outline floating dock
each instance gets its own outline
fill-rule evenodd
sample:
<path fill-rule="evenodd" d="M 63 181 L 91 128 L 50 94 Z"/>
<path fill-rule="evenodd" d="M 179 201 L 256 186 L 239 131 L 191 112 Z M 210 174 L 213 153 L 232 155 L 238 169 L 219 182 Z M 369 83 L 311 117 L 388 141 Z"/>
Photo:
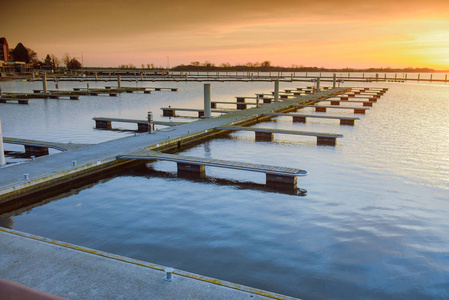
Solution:
<path fill-rule="evenodd" d="M 79 100 L 79 96 L 98 96 L 102 94 L 115 97 L 120 93 L 127 93 L 142 92 L 146 94 L 150 94 L 151 90 L 160 91 L 164 90 L 177 91 L 177 88 L 167 88 L 145 87 L 113 87 L 100 88 L 73 88 L 73 91 L 69 90 L 33 90 L 33 93 L 16 93 L 6 92 L 2 93 L 2 97 L 0 99 L 0 103 L 7 103 L 16 102 L 20 104 L 28 104 L 28 99 L 62 99 Z"/>
<path fill-rule="evenodd" d="M 148 132 L 149 130 L 148 124 L 148 120 L 127 119 L 117 118 L 98 117 L 94 117 L 93 120 L 94 120 L 96 125 L 95 128 L 98 129 L 112 129 L 112 122 L 126 123 L 130 123 L 137 124 L 138 128 L 137 127 L 137 131 L 142 132 Z M 168 127 L 175 126 L 185 124 L 185 122 L 172 122 L 156 121 L 152 121 L 152 124 L 157 125 L 170 126 Z"/>
<path fill-rule="evenodd" d="M 296 188 L 297 176 L 307 176 L 307 171 L 299 169 L 250 163 L 238 162 L 226 160 L 212 159 L 161 153 L 150 151 L 145 151 L 144 153 L 129 155 L 118 155 L 116 159 L 142 160 L 148 160 L 152 161 L 157 160 L 172 161 L 177 163 L 178 174 L 187 172 L 190 175 L 195 174 L 196 177 L 205 177 L 205 166 L 209 166 L 256 172 L 261 172 L 266 174 L 266 185 L 270 187 L 285 187 Z"/>
<path fill-rule="evenodd" d="M 32 161 L 4 168 L 0 168 L 0 204 L 46 189 L 50 187 L 72 181 L 77 178 L 91 175 L 112 168 L 128 163 L 124 159 L 117 160 L 117 155 L 125 155 L 137 151 L 149 150 L 160 151 L 167 149 L 179 149 L 190 143 L 195 143 L 223 133 L 223 131 L 214 129 L 221 126 L 240 126 L 255 122 L 265 113 L 280 113 L 296 109 L 292 107 L 298 103 L 313 103 L 313 100 L 328 97 L 333 97 L 345 91 L 344 89 L 333 90 L 286 100 L 244 110 L 219 110 L 223 115 L 217 117 L 203 119 L 178 126 L 171 127 L 169 132 L 158 130 L 152 134 L 144 133 L 128 137 L 55 154 L 48 156 L 41 156 Z M 204 109 L 184 109 L 203 113 Z M 179 108 L 168 108 L 171 113 Z M 27 180 L 24 180 L 24 174 L 28 174 Z M 263 118 L 270 119 L 268 115 Z"/>
<path fill-rule="evenodd" d="M 13 103 L 18 104 L 28 104 L 29 102 L 29 100 L 28 99 L 12 98 L 0 98 L 0 103 L 4 103 L 13 104 Z"/>
<path fill-rule="evenodd" d="M 370 109 L 369 108 L 363 107 L 356 107 L 336 106 L 329 106 L 321 105 L 323 106 L 311 105 L 294 105 L 294 107 L 300 108 L 304 108 L 308 107 L 311 108 L 315 108 L 315 111 L 318 112 L 326 112 L 328 108 L 329 109 L 342 109 L 353 110 L 354 112 L 354 114 L 365 114 L 366 110 Z"/>
<path fill-rule="evenodd" d="M 306 123 L 306 119 L 309 118 L 333 119 L 337 119 L 340 120 L 340 125 L 348 125 L 353 126 L 355 121 L 361 119 L 356 117 L 335 116 L 323 115 L 313 114 L 309 114 L 287 113 L 267 113 L 263 115 L 281 117 L 292 117 L 292 122 Z"/>
<path fill-rule="evenodd" d="M 308 136 L 312 136 L 317 137 L 317 145 L 323 145 L 336 146 L 336 139 L 344 136 L 340 134 L 326 133 L 311 132 L 290 130 L 273 129 L 269 128 L 241 127 L 243 126 L 222 126 L 214 128 L 217 130 L 230 131 L 251 131 L 255 132 L 255 141 L 273 141 L 273 133 L 282 134 L 299 135 Z"/>
<path fill-rule="evenodd" d="M 169 117 L 173 117 L 176 116 L 176 111 L 181 111 L 198 112 L 198 118 L 204 117 L 204 109 L 186 108 L 176 108 L 166 107 L 161 109 L 163 112 L 163 116 Z M 211 109 L 211 113 L 231 113 L 236 111 L 237 110 L 225 109 Z"/>

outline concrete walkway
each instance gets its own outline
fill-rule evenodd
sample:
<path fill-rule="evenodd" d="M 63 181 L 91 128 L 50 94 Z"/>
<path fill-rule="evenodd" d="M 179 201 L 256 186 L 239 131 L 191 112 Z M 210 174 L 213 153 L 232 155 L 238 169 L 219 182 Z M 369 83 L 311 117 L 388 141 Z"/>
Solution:
<path fill-rule="evenodd" d="M 86 248 L 39 237 L 7 229 L 0 229 L 0 277 L 51 294 L 70 299 L 257 299 L 297 299 L 224 281 L 177 270 L 174 271 L 172 281 L 166 282 L 162 280 L 165 276 L 164 267 L 157 265 Z"/>

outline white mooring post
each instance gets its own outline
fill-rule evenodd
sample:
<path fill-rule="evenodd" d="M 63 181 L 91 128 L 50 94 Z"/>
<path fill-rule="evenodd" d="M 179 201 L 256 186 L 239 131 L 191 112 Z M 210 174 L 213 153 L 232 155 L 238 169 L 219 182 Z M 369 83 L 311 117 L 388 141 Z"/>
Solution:
<path fill-rule="evenodd" d="M 153 132 L 154 134 L 154 129 L 153 116 L 152 112 L 148 112 L 147 114 L 148 118 L 148 133 L 152 134 Z"/>
<path fill-rule="evenodd" d="M 46 72 L 44 72 L 42 80 L 43 86 L 43 93 L 47 93 L 47 76 Z"/>
<path fill-rule="evenodd" d="M 1 124 L 1 118 L 0 121 L 0 166 L 4 166 L 6 164 L 5 159 L 4 153 L 3 140 Z"/>
<path fill-rule="evenodd" d="M 166 275 L 162 280 L 166 282 L 171 282 L 173 278 L 173 276 L 174 268 L 168 267 L 167 266 L 164 270 L 166 273 Z"/>
<path fill-rule="evenodd" d="M 210 118 L 211 116 L 211 85 L 207 83 L 208 84 L 204 84 L 204 117 L 206 118 Z"/>
<path fill-rule="evenodd" d="M 274 102 L 278 102 L 279 100 L 279 80 L 275 80 L 274 95 Z"/>
<path fill-rule="evenodd" d="M 118 75 L 118 80 L 117 85 L 118 83 L 118 88 L 121 88 L 121 75 Z"/>

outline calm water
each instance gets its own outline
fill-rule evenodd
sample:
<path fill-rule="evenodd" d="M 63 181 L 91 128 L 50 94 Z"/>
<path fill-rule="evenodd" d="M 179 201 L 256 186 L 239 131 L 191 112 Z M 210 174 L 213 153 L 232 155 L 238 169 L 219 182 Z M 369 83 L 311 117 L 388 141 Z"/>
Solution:
<path fill-rule="evenodd" d="M 317 146 L 314 138 L 277 135 L 273 143 L 255 142 L 252 133 L 233 133 L 227 138 L 213 140 L 182 152 L 187 155 L 296 167 L 308 170 L 309 176 L 299 179 L 298 185 L 308 191 L 306 196 L 283 194 L 264 188 L 264 174 L 207 168 L 208 179 L 201 181 L 177 178 L 175 164 L 167 162 L 152 163 L 148 169 L 126 172 L 53 199 L 48 203 L 4 220 L 14 229 L 181 269 L 284 294 L 309 299 L 346 299 L 449 298 L 449 85 L 424 83 L 351 83 L 352 86 L 380 86 L 391 88 L 354 126 L 341 126 L 334 120 L 309 119 L 307 124 L 292 124 L 291 118 L 280 118 L 255 126 L 340 133 L 344 135 L 336 147 Z M 0 112 L 4 136 L 21 137 L 66 142 L 95 143 L 132 134 L 128 132 L 94 130 L 93 116 L 144 118 L 147 111 L 154 111 L 157 119 L 163 120 L 159 107 L 166 106 L 202 107 L 202 83 L 146 83 L 145 85 L 179 87 L 179 92 L 154 92 L 150 95 L 136 94 L 123 94 L 116 98 L 102 97 L 81 97 L 80 101 L 32 100 L 29 106 L 1 105 Z M 236 96 L 247 96 L 272 89 L 271 83 L 211 83 L 214 100 L 231 101 Z M 2 90 L 30 90 L 41 87 L 38 83 L 20 83 L 1 82 Z M 60 83 L 60 88 L 81 87 L 83 83 Z M 333 115 L 353 115 L 351 111 L 337 110 L 327 112 Z M 303 86 L 307 83 L 281 83 L 281 88 Z"/>

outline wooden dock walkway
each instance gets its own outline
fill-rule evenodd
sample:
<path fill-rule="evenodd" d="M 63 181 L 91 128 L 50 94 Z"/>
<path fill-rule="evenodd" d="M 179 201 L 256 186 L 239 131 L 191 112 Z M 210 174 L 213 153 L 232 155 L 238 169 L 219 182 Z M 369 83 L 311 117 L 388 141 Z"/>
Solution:
<path fill-rule="evenodd" d="M 215 130 L 234 131 L 251 131 L 255 132 L 255 137 L 256 141 L 273 141 L 273 133 L 284 134 L 299 135 L 308 136 L 312 136 L 317 137 L 317 144 L 320 145 L 336 146 L 336 139 L 344 136 L 340 134 L 327 133 L 311 132 L 303 131 L 287 130 L 267 128 L 244 127 L 242 126 L 220 126 L 215 128 Z"/>
<path fill-rule="evenodd" d="M 287 113 L 265 113 L 262 115 L 270 116 L 291 117 L 292 117 L 294 123 L 295 122 L 305 123 L 307 118 L 311 118 L 332 119 L 336 119 L 340 120 L 340 125 L 349 125 L 353 126 L 355 121 L 361 119 L 356 117 L 334 116 L 325 115 L 309 114 Z"/>
<path fill-rule="evenodd" d="M 3 137 L 3 142 L 11 144 L 23 145 L 25 148 L 25 153 L 29 155 L 49 155 L 48 149 L 50 148 L 55 149 L 61 151 L 66 151 L 73 150 L 89 146 L 89 144 L 84 144 L 62 143 L 52 142 L 26 139 L 7 137 Z"/>
<path fill-rule="evenodd" d="M 315 111 L 318 112 L 326 112 L 328 108 L 329 109 L 344 109 L 353 110 L 354 112 L 354 114 L 365 114 L 366 110 L 369 110 L 369 108 L 365 107 L 356 107 L 336 106 L 328 106 L 322 105 L 324 106 L 310 105 L 292 105 L 292 107 L 303 108 L 312 107 L 310 108 L 315 108 Z"/>
<path fill-rule="evenodd" d="M 145 160 L 151 160 L 149 161 L 159 160 L 176 162 L 177 164 L 178 173 L 186 173 L 201 177 L 205 177 L 205 166 L 217 167 L 256 172 L 261 172 L 266 174 L 266 182 L 267 186 L 275 187 L 279 187 L 279 185 L 287 185 L 293 188 L 296 188 L 296 176 L 307 176 L 307 171 L 294 168 L 282 167 L 250 163 L 232 161 L 226 160 L 212 159 L 188 156 L 160 153 L 153 151 L 145 151 L 140 154 L 126 155 L 118 155 L 116 159 Z"/>
<path fill-rule="evenodd" d="M 111 123 L 114 122 L 129 123 L 133 123 L 138 125 L 138 129 L 136 129 L 140 132 L 148 132 L 148 120 L 128 119 L 117 118 L 99 117 L 94 117 L 93 120 L 95 121 L 97 130 L 98 129 L 112 129 L 112 127 Z M 155 125 L 172 126 L 176 126 L 181 125 L 187 123 L 185 122 L 177 122 L 153 121 L 152 123 Z"/>

